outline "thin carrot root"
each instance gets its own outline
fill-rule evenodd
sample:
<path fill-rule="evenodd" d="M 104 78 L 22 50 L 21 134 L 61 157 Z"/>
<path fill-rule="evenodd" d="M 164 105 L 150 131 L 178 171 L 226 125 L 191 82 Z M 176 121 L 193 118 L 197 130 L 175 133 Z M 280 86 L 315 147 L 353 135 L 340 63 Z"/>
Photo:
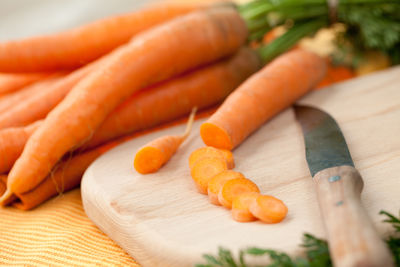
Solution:
<path fill-rule="evenodd" d="M 257 185 L 250 180 L 245 178 L 237 178 L 226 181 L 222 187 L 218 195 L 218 199 L 222 206 L 227 207 L 225 208 L 231 209 L 232 207 L 232 202 L 234 198 L 246 192 L 257 192 L 259 193 L 260 191 Z"/>
<path fill-rule="evenodd" d="M 266 195 L 260 195 L 254 200 L 256 201 L 251 202 L 249 209 L 251 213 L 257 218 L 266 223 L 277 223 L 282 221 L 286 217 L 288 210 L 287 206 L 280 200 L 274 197 Z"/>
<path fill-rule="evenodd" d="M 215 157 L 220 158 L 225 160 L 229 169 L 233 169 L 234 167 L 234 160 L 232 152 L 231 152 L 227 150 L 217 149 L 213 147 L 207 146 L 209 147 L 204 147 L 197 149 L 191 153 L 190 157 L 189 158 L 189 166 L 191 170 L 195 164 L 200 160 L 204 158 L 211 157 Z"/>
<path fill-rule="evenodd" d="M 232 215 L 233 219 L 239 222 L 248 222 L 253 221 L 257 219 L 250 211 L 249 208 L 251 204 L 252 203 L 253 203 L 260 194 L 261 193 L 253 192 L 246 192 L 242 194 L 241 194 L 233 199 L 232 204 Z"/>
<path fill-rule="evenodd" d="M 213 204 L 217 205 L 221 205 L 221 204 L 218 199 L 218 195 L 222 187 L 226 181 L 237 178 L 245 178 L 244 175 L 238 172 L 231 170 L 226 170 L 212 177 L 208 183 L 208 190 L 207 190 L 210 202 Z"/>
<path fill-rule="evenodd" d="M 208 186 L 209 181 L 216 175 L 228 169 L 227 164 L 225 160 L 218 157 L 213 158 L 204 158 L 198 161 L 193 167 L 191 171 L 191 175 L 194 181 L 199 192 L 203 194 L 207 194 Z"/>
<path fill-rule="evenodd" d="M 142 174 L 146 174 L 155 172 L 161 168 L 165 164 L 169 161 L 169 160 L 175 153 L 183 141 L 187 138 L 191 131 L 194 118 L 197 108 L 193 108 L 189 118 L 185 132 L 181 135 L 171 136 L 163 136 L 154 140 L 147 144 L 139 150 L 136 154 L 134 161 L 134 167 L 138 172 Z"/>

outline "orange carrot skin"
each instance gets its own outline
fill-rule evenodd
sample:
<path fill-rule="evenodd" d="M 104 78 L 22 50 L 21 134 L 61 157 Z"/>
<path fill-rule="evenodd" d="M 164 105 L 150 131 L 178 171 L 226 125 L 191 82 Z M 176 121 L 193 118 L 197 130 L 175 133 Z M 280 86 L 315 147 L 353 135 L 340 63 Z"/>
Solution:
<path fill-rule="evenodd" d="M 9 72 L 21 72 L 46 71 L 64 69 L 73 69 L 84 65 L 108 53 L 117 47 L 127 42 L 136 34 L 178 16 L 191 12 L 200 7 L 195 5 L 173 4 L 159 4 L 135 12 L 107 18 L 67 31 L 55 34 L 36 37 L 21 40 L 4 42 L 0 43 L 0 71 Z"/>
<path fill-rule="evenodd" d="M 25 105 L 32 98 L 34 98 L 44 90 L 48 90 L 47 88 L 52 86 L 68 74 L 65 72 L 58 72 L 53 74 L 52 74 L 43 79 L 25 87 L 15 92 L 4 95 L 0 97 L 0 117 L 2 116 L 1 112 L 9 112 L 19 105 Z M 16 122 L 13 124 L 9 124 L 9 127 L 19 126 Z M 30 115 L 33 111 L 29 108 L 29 112 L 26 112 L 26 108 L 24 114 L 29 113 Z"/>
<path fill-rule="evenodd" d="M 50 73 L 0 73 L 0 96 L 5 95 L 11 93 L 31 84 L 47 77 L 52 74 Z"/>
<path fill-rule="evenodd" d="M 183 140 L 180 136 L 163 136 L 152 141 L 139 150 L 136 155 L 134 161 L 134 167 L 139 173 L 144 174 L 155 172 L 169 160 L 179 147 Z"/>
<path fill-rule="evenodd" d="M 324 60 L 316 55 L 310 52 L 302 50 L 293 50 L 279 57 L 251 77 L 229 96 L 215 113 L 201 126 L 200 131 L 201 136 L 205 144 L 219 148 L 231 150 L 243 142 L 246 138 L 266 121 L 276 114 L 289 106 L 315 86 L 324 76 L 326 69 L 326 64 Z"/>
<path fill-rule="evenodd" d="M 247 27 L 235 8 L 225 8 L 216 8 L 201 12 L 194 12 L 171 21 L 145 32 L 138 38 L 133 38 L 131 43 L 117 49 L 103 66 L 95 70 L 82 80 L 54 110 L 48 114 L 43 125 L 29 139 L 21 156 L 16 162 L 9 175 L 8 186 L 10 192 L 19 193 L 27 192 L 41 182 L 47 175 L 56 162 L 68 151 L 81 145 L 86 142 L 114 108 L 133 93 L 138 90 L 151 84 L 181 73 L 196 66 L 210 62 L 233 53 L 244 43 L 247 37 Z"/>
<path fill-rule="evenodd" d="M 200 109 L 208 107 L 218 103 L 222 100 L 246 79 L 260 68 L 261 63 L 257 55 L 251 49 L 243 48 L 233 56 L 213 64 L 188 73 L 134 94 L 109 115 L 90 140 L 83 146 L 86 148 L 91 148 L 115 138 L 128 134 L 132 132 L 149 128 L 172 120 L 188 114 L 193 106 L 197 106 Z M 175 103 L 171 107 L 170 103 Z"/>
<path fill-rule="evenodd" d="M 9 171 L 15 162 L 22 152 L 25 144 L 30 136 L 37 130 L 41 123 L 40 121 L 26 127 L 20 128 L 9 128 L 0 130 L 0 173 L 5 173 Z"/>
<path fill-rule="evenodd" d="M 188 113 L 193 106 L 204 108 L 220 102 L 242 82 L 259 68 L 260 64 L 258 57 L 250 49 L 242 48 L 239 52 L 229 58 L 155 86 L 139 92 L 131 97 L 115 109 L 107 118 L 95 133 L 88 143 L 85 143 L 81 149 L 88 150 L 111 140 L 136 131 L 147 129 L 151 127 L 180 117 Z M 57 103 L 57 99 L 61 99 L 62 92 L 56 93 L 60 89 L 68 89 L 68 86 L 64 87 L 59 83 L 59 85 L 50 90 L 48 94 L 52 100 L 48 100 L 47 103 Z M 234 168 L 234 160 L 230 151 L 219 150 L 225 155 L 228 160 L 228 168 Z M 25 120 L 23 124 L 27 123 L 35 117 L 43 117 L 41 116 L 33 116 L 30 111 L 28 115 L 21 106 L 21 113 L 29 119 Z M 31 103 L 32 107 L 36 107 L 41 106 L 40 98 L 33 97 L 34 100 L 28 99 L 25 101 Z M 165 107 L 166 103 L 178 103 L 173 108 Z M 63 78 L 67 86 L 70 78 Z M 6 171 L 10 169 L 15 162 L 10 163 Z M 21 144 L 21 153 L 25 143 Z M 40 114 L 47 114 L 45 111 Z M 54 94 L 49 94 L 53 90 Z M 76 75 L 71 73 L 72 77 Z"/>

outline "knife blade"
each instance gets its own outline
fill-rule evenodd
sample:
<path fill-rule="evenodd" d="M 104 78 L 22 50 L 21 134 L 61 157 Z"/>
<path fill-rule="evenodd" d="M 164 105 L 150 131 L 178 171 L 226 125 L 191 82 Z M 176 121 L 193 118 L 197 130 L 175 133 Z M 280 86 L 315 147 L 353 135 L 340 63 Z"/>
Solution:
<path fill-rule="evenodd" d="M 309 106 L 295 105 L 294 109 L 296 118 L 301 127 L 304 139 L 306 159 L 311 175 L 316 186 L 317 196 L 322 217 L 327 235 L 330 251 L 334 265 L 339 267 L 368 266 L 394 266 L 391 254 L 376 230 L 361 203 L 361 193 L 363 186 L 362 178 L 356 169 L 343 134 L 335 120 L 327 113 L 319 109 Z"/>

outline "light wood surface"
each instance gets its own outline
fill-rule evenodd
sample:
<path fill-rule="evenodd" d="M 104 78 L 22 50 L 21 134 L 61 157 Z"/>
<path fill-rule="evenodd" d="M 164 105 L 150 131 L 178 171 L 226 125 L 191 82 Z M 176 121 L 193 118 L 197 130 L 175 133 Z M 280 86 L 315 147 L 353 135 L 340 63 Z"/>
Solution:
<path fill-rule="evenodd" d="M 179 133 L 184 129 L 183 125 L 137 138 L 119 146 L 98 159 L 85 173 L 82 185 L 82 195 L 85 211 L 94 223 L 144 266 L 189 266 L 203 261 L 201 257 L 203 253 L 216 253 L 219 245 L 228 248 L 235 252 L 242 248 L 253 246 L 282 250 L 296 255 L 300 249 L 298 245 L 304 232 L 312 233 L 320 237 L 326 237 L 318 206 L 317 195 L 307 167 L 301 130 L 295 121 L 293 110 L 287 109 L 261 128 L 234 151 L 237 169 L 258 184 L 262 193 L 275 196 L 283 200 L 289 208 L 288 216 L 281 224 L 269 225 L 260 222 L 238 223 L 231 219 L 230 211 L 209 203 L 207 197 L 198 193 L 190 177 L 188 165 L 188 155 L 195 149 L 203 145 L 197 131 L 202 121 L 195 122 L 192 135 L 168 164 L 157 173 L 143 176 L 135 172 L 132 165 L 135 152 L 144 143 L 161 135 Z M 298 103 L 314 105 L 330 113 L 338 122 L 344 134 L 356 166 L 365 181 L 361 200 L 379 233 L 384 236 L 390 228 L 381 222 L 383 217 L 377 214 L 383 209 L 396 214 L 400 205 L 400 138 L 400 91 L 398 87 L 400 80 L 400 68 L 394 68 L 386 71 L 356 79 L 306 96 Z"/>
<path fill-rule="evenodd" d="M 314 177 L 313 180 L 315 184 L 321 212 L 327 235 L 331 256 L 336 267 L 390 267 L 394 266 L 391 255 L 387 247 L 371 222 L 362 205 L 360 197 L 363 187 L 363 181 L 359 173 L 354 167 L 348 166 L 338 166 L 319 171 Z"/>

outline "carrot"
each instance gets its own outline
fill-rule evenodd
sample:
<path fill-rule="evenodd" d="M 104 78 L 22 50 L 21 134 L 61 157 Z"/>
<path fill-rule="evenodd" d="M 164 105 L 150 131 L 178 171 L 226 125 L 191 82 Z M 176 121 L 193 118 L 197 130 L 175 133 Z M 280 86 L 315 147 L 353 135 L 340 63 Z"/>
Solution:
<path fill-rule="evenodd" d="M 213 147 L 202 147 L 192 152 L 189 158 L 189 166 L 191 170 L 195 164 L 196 164 L 198 160 L 209 157 L 213 157 L 220 158 L 226 161 L 227 165 L 229 169 L 233 169 L 234 167 L 234 160 L 233 155 L 230 151 L 217 149 Z"/>
<path fill-rule="evenodd" d="M 192 106 L 197 106 L 200 108 L 204 108 L 221 101 L 243 81 L 258 69 L 259 65 L 258 58 L 250 49 L 243 48 L 235 55 L 229 58 L 176 78 L 139 92 L 131 97 L 123 103 L 109 115 L 90 140 L 79 149 L 84 150 L 90 149 L 116 138 L 137 131 L 147 129 L 151 127 L 177 118 L 189 112 Z M 224 154 L 229 168 L 234 168 L 234 161 L 232 153 L 227 150 L 217 150 Z M 19 150 L 22 152 L 25 143 L 19 142 L 20 147 Z M 175 103 L 174 108 L 165 107 L 169 103 Z M 9 167 L 10 169 L 15 162 L 10 163 Z M 56 93 L 48 95 L 54 97 Z M 33 106 L 30 113 L 34 110 Z M 214 150 L 216 148 L 208 147 Z M 24 127 L 20 127 L 22 131 Z"/>
<path fill-rule="evenodd" d="M 60 33 L 0 43 L 0 71 L 9 72 L 21 72 L 44 71 L 76 68 L 84 65 L 108 53 L 117 47 L 129 41 L 133 36 L 154 26 L 162 23 L 173 18 L 190 12 L 200 7 L 199 6 L 178 4 L 160 4 L 134 12 L 107 18 L 73 29 Z"/>
<path fill-rule="evenodd" d="M 329 63 L 327 69 L 326 75 L 325 76 L 316 87 L 317 90 L 329 85 L 335 83 L 347 80 L 348 79 L 354 78 L 356 76 L 355 72 L 351 68 L 344 66 L 335 66 L 331 64 L 333 63 Z"/>
<path fill-rule="evenodd" d="M 274 197 L 265 195 L 258 195 L 254 201 L 252 201 L 249 207 L 250 212 L 257 218 L 264 222 L 269 223 L 277 223 L 281 221 L 286 217 L 288 210 L 287 206 L 280 200 Z"/>
<path fill-rule="evenodd" d="M 39 81 L 25 87 L 15 92 L 0 97 L 0 114 L 5 111 L 10 112 L 16 106 L 27 101 L 31 98 L 39 94 L 48 87 L 52 86 L 67 74 L 62 72 L 57 72 Z M 25 113 L 32 114 L 32 109 L 27 113 L 25 109 Z"/>
<path fill-rule="evenodd" d="M 16 207 L 23 210 L 29 210 L 35 207 L 54 196 L 70 190 L 78 186 L 79 186 L 84 172 L 95 159 L 119 143 L 120 142 L 113 142 L 89 151 L 69 157 L 68 156 L 56 166 L 48 176 L 38 185 L 29 192 L 14 195 L 9 204 L 11 204 Z M 0 194 L 2 193 L 0 189 Z"/>
<path fill-rule="evenodd" d="M 231 170 L 226 170 L 214 176 L 209 180 L 208 185 L 207 192 L 211 203 L 217 205 L 221 205 L 221 204 L 218 199 L 218 195 L 222 187 L 226 181 L 237 178 L 246 178 L 241 173 Z"/>
<path fill-rule="evenodd" d="M 22 154 L 13 167 L 8 178 L 8 191 L 0 198 L 0 203 L 13 193 L 24 193 L 38 185 L 46 176 L 57 161 L 68 151 L 81 145 L 86 142 L 114 108 L 137 90 L 188 70 L 192 68 L 218 59 L 233 53 L 245 42 L 247 34 L 246 25 L 234 8 L 222 7 L 200 12 L 194 12 L 171 21 L 147 31 L 137 38 L 133 38 L 129 44 L 122 46 L 112 53 L 105 64 L 95 70 L 82 80 L 55 109 L 47 115 L 44 123 L 29 139 Z"/>
<path fill-rule="evenodd" d="M 5 95 L 11 93 L 31 84 L 47 77 L 52 74 L 50 73 L 0 73 L 0 96 Z"/>
<path fill-rule="evenodd" d="M 105 121 L 94 134 L 92 138 L 83 146 L 86 148 L 91 148 L 115 138 L 122 136 L 135 131 L 146 129 L 182 116 L 190 112 L 191 107 L 196 106 L 200 109 L 205 108 L 220 102 L 230 93 L 261 66 L 258 56 L 250 49 L 246 48 L 242 48 L 233 56 L 178 77 L 156 85 L 152 87 L 134 94 L 109 115 Z"/>
<path fill-rule="evenodd" d="M 239 222 L 248 222 L 256 220 L 256 217 L 253 216 L 249 210 L 250 204 L 261 194 L 257 192 L 245 192 L 234 198 L 232 202 L 232 215 L 233 219 Z"/>
<path fill-rule="evenodd" d="M 233 199 L 243 193 L 248 192 L 257 192 L 259 193 L 260 191 L 256 184 L 251 181 L 251 180 L 244 178 L 234 178 L 236 179 L 231 179 L 225 182 L 220 190 L 218 194 L 218 200 L 222 206 L 227 207 L 225 208 L 231 209 Z"/>
<path fill-rule="evenodd" d="M 33 133 L 36 129 L 37 130 L 41 123 L 42 122 L 38 121 L 28 126 L 20 128 L 9 128 L 1 130 L 0 131 L 0 173 L 5 173 L 9 171 L 15 162 L 22 152 L 24 146 L 28 139 Z"/>
<path fill-rule="evenodd" d="M 316 55 L 310 52 L 302 50 L 294 50 L 280 56 L 257 73 L 251 77 L 229 96 L 220 107 L 206 122 L 201 125 L 200 132 L 202 138 L 205 144 L 219 148 L 231 150 L 244 141 L 244 139 L 257 129 L 267 120 L 285 108 L 286 108 L 316 85 L 321 80 L 325 73 L 326 67 L 325 61 Z"/>
<path fill-rule="evenodd" d="M 63 99 L 75 85 L 106 60 L 102 58 L 84 67 L 72 72 L 64 77 L 45 84 L 39 85 L 39 89 L 31 89 L 34 93 L 25 100 L 8 109 L 6 113 L 0 114 L 0 129 L 11 127 L 25 126 L 37 120 L 45 118 L 48 113 L 63 100 Z"/>
<path fill-rule="evenodd" d="M 175 153 L 185 139 L 189 136 L 192 126 L 197 108 L 193 108 L 192 112 L 190 115 L 185 132 L 180 135 L 169 135 L 160 137 L 150 142 L 141 148 L 139 150 L 136 154 L 134 160 L 134 167 L 139 173 L 144 174 L 155 172 L 159 170 Z"/>
<path fill-rule="evenodd" d="M 199 192 L 203 194 L 207 194 L 208 186 L 209 181 L 216 175 L 226 170 L 227 170 L 227 165 L 225 160 L 220 158 L 213 158 L 204 158 L 200 160 L 195 164 L 191 170 L 191 175 Z"/>

